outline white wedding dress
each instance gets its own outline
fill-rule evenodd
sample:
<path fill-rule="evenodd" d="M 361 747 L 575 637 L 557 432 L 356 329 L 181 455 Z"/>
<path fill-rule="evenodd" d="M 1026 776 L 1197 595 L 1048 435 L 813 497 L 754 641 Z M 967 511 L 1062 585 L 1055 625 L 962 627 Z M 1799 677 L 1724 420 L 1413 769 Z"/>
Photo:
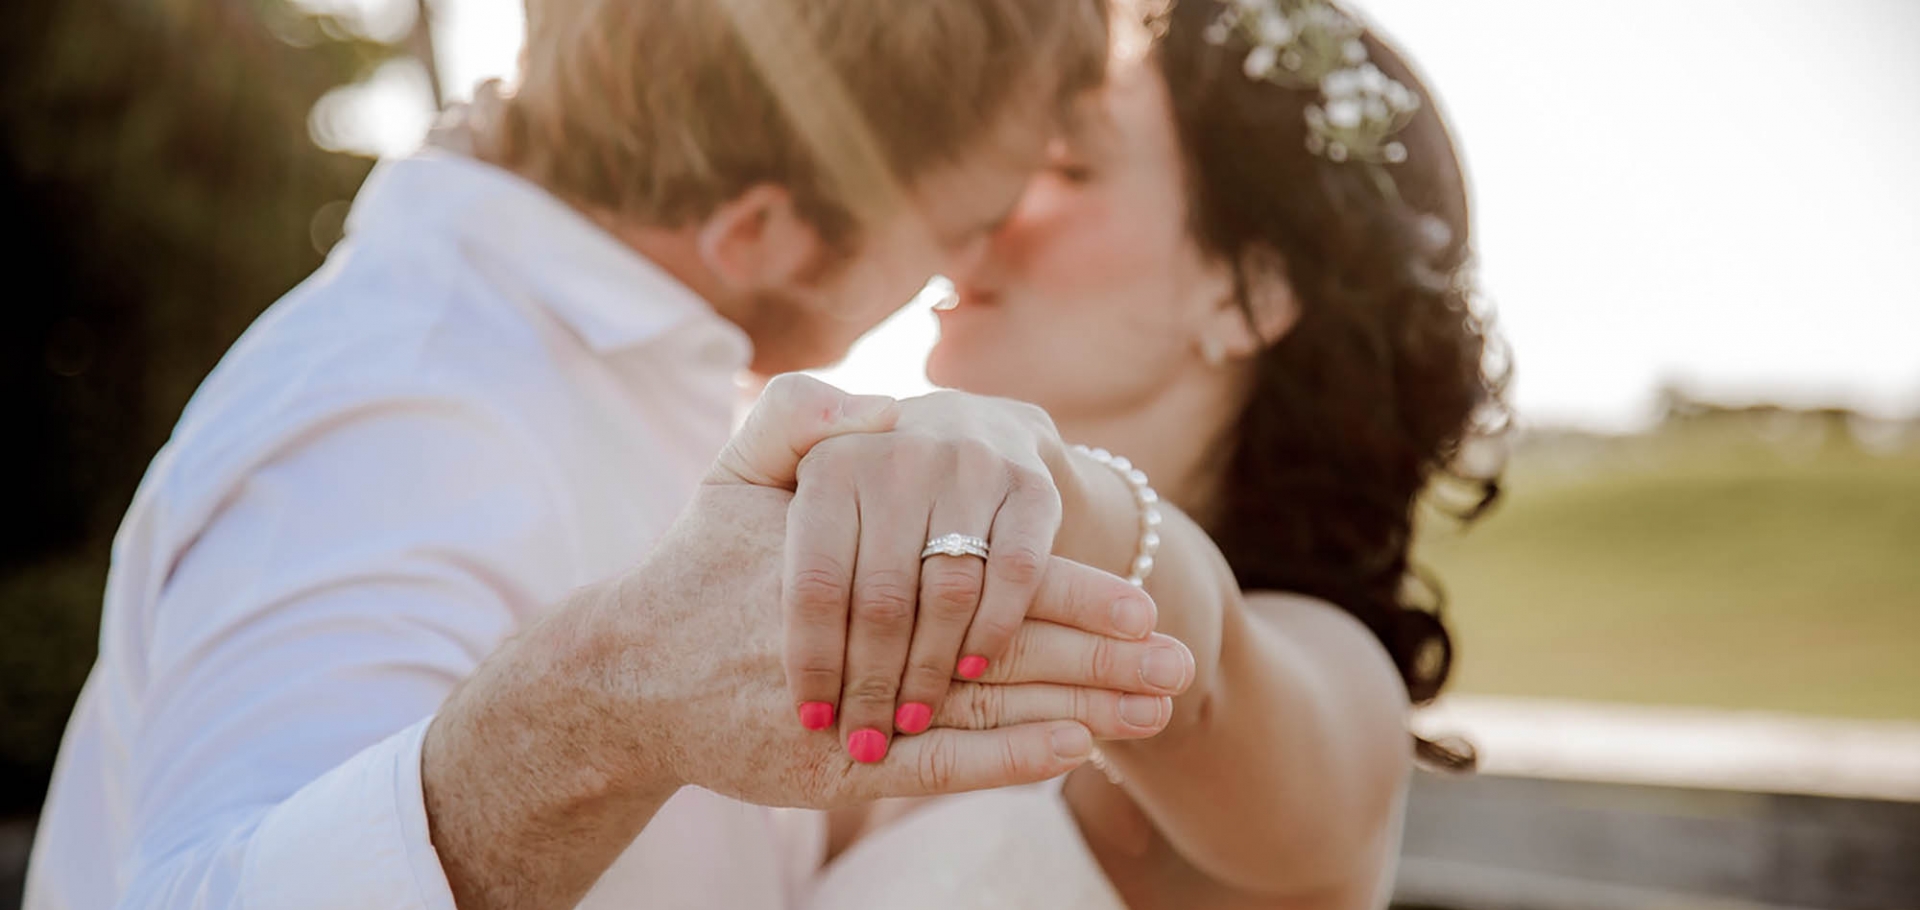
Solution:
<path fill-rule="evenodd" d="M 1128 910 L 1086 844 L 1060 789 L 1065 777 L 1043 783 L 940 798 L 865 836 L 815 874 L 797 906 L 803 910 Z M 1391 896 L 1394 869 L 1388 864 L 1372 905 L 1385 909 Z M 815 865 L 825 846 L 825 827 L 810 823 L 810 859 Z M 1398 845 L 1405 805 L 1396 814 L 1394 844 Z"/>
<path fill-rule="evenodd" d="M 863 837 L 816 874 L 803 908 L 814 910 L 1127 910 L 1085 843 L 1060 790 L 1062 778 L 1039 784 L 942 797 Z"/>

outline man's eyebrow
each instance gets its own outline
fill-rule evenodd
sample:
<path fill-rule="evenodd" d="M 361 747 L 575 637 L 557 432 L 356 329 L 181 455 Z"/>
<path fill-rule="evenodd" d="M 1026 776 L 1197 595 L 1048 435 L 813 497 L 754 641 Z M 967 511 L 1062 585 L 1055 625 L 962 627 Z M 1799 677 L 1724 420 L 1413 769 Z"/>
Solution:
<path fill-rule="evenodd" d="M 1088 101 L 1077 105 L 1065 120 L 1060 138 L 1069 148 L 1077 153 L 1091 153 L 1098 155 L 1107 150 L 1115 137 L 1116 129 L 1111 110 L 1104 104 Z"/>

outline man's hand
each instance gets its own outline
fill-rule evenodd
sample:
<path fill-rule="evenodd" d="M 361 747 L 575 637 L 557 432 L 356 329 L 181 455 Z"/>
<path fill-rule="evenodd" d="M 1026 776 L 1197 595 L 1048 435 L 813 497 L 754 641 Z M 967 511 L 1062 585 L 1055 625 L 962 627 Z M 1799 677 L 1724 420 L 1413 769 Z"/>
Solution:
<path fill-rule="evenodd" d="M 938 715 L 952 678 L 977 679 L 1004 657 L 1046 578 L 1062 508 L 1049 465 L 1064 449 L 1044 411 L 1015 402 L 950 392 L 902 402 L 895 432 L 825 438 L 802 458 L 788 524 L 786 577 L 787 673 L 802 725 L 821 730 L 838 717 L 851 754 L 861 761 L 876 761 L 886 754 L 892 733 L 921 734 Z M 1140 640 L 1153 628 L 1151 603 L 1143 594 L 1113 588 L 1112 604 L 1118 616 L 1100 632 Z M 949 533 L 981 538 L 988 543 L 988 558 L 920 554 L 929 540 Z"/>

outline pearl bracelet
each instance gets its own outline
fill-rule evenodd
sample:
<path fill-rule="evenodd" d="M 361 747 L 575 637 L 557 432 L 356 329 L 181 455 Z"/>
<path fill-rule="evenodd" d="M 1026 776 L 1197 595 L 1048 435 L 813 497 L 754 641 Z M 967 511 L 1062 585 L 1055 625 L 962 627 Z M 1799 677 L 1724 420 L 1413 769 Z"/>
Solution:
<path fill-rule="evenodd" d="M 1126 581 L 1137 587 L 1143 586 L 1153 570 L 1160 541 L 1158 529 L 1163 519 L 1158 508 L 1159 497 L 1149 483 L 1148 476 L 1124 457 L 1116 456 L 1104 449 L 1075 445 L 1072 450 L 1114 470 L 1123 478 L 1129 487 L 1139 508 L 1140 520 L 1140 532 L 1134 558 Z"/>
<path fill-rule="evenodd" d="M 1141 587 L 1152 572 L 1160 542 L 1158 528 L 1163 520 L 1158 507 L 1159 498 L 1145 473 L 1123 457 L 1116 456 L 1104 449 L 1075 445 L 1074 451 L 1114 470 L 1128 485 L 1139 508 L 1139 522 L 1140 532 L 1130 573 L 1126 580 L 1135 587 Z M 1125 778 L 1096 747 L 1090 755 L 1090 762 L 1112 785 L 1121 786 Z"/>

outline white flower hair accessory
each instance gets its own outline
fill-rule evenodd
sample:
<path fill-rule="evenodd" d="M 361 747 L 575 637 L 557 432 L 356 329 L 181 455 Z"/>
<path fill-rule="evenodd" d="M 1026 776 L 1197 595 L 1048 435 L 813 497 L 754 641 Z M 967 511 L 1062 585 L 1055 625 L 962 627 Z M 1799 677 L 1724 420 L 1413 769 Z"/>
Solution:
<path fill-rule="evenodd" d="M 1368 60 L 1363 22 L 1328 0 L 1223 0 L 1224 9 L 1203 36 L 1213 45 L 1225 45 L 1237 36 L 1252 45 L 1242 64 L 1246 77 L 1291 88 L 1320 90 L 1320 101 L 1305 108 L 1308 151 L 1336 162 L 1355 160 L 1378 166 L 1405 162 L 1408 148 L 1394 138 L 1420 108 L 1419 95 L 1384 74 Z"/>

